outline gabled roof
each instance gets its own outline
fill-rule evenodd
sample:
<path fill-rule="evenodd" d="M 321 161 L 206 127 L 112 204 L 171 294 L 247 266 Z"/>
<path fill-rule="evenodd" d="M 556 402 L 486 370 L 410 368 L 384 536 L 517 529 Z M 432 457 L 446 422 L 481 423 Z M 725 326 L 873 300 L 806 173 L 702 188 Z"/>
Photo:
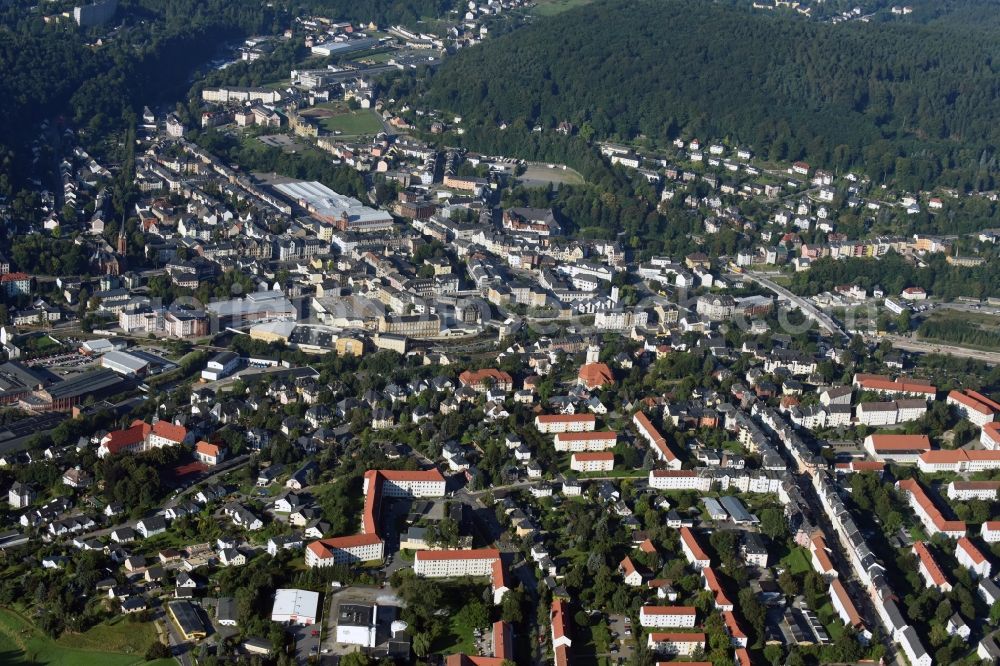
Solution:
<path fill-rule="evenodd" d="M 703 561 L 711 561 L 700 545 L 690 528 L 686 527 L 680 527 L 680 535 L 683 542 L 685 544 L 696 560 Z"/>
<path fill-rule="evenodd" d="M 604 363 L 588 363 L 581 367 L 578 374 L 578 378 L 583 384 L 589 388 L 597 388 L 605 385 L 614 384 L 614 376 L 608 365 Z"/>
<path fill-rule="evenodd" d="M 114 454 L 144 441 L 152 429 L 149 425 L 142 421 L 137 420 L 127 429 L 109 432 L 102 440 L 102 446 L 107 449 L 110 453 Z"/>
<path fill-rule="evenodd" d="M 873 448 L 877 451 L 928 451 L 932 448 L 929 438 L 925 435 L 874 434 L 869 436 L 872 442 Z"/>
<path fill-rule="evenodd" d="M 983 554 L 968 537 L 962 536 L 957 543 L 956 548 L 965 552 L 968 556 L 976 565 L 982 564 L 987 561 Z"/>
<path fill-rule="evenodd" d="M 940 587 L 950 583 L 934 558 L 932 554 L 922 541 L 916 541 L 913 546 L 913 550 L 924 567 L 935 586 Z"/>

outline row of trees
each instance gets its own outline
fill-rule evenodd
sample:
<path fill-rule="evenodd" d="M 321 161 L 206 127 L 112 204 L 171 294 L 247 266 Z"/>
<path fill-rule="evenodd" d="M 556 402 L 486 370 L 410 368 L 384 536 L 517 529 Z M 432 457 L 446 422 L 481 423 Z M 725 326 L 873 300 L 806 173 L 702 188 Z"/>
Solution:
<path fill-rule="evenodd" d="M 901 255 L 891 252 L 879 259 L 861 258 L 834 259 L 822 258 L 812 263 L 810 270 L 794 274 L 790 288 L 798 294 L 811 296 L 829 290 L 846 282 L 859 285 L 868 290 L 880 285 L 888 295 L 895 296 L 908 287 L 920 287 L 933 295 L 948 299 L 952 299 L 963 296 L 980 298 L 1000 296 L 1000 262 L 988 261 L 979 267 L 961 267 L 948 264 L 943 254 L 930 255 L 924 259 L 924 266 L 918 266 Z"/>

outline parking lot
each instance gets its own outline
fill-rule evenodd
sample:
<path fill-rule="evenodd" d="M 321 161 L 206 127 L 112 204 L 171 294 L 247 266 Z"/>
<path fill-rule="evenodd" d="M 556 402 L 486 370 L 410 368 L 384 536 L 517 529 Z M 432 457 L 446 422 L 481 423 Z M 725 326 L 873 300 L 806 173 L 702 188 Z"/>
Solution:
<path fill-rule="evenodd" d="M 610 614 L 608 622 L 612 639 L 610 649 L 612 658 L 623 659 L 627 663 L 631 662 L 635 650 L 634 629 L 631 625 L 629 620 L 626 615 Z"/>
<path fill-rule="evenodd" d="M 48 369 L 69 370 L 74 370 L 89 369 L 89 367 L 100 363 L 100 357 L 86 356 L 74 351 L 69 353 L 59 354 L 55 356 L 46 357 L 27 364 L 32 367 L 39 367 Z"/>

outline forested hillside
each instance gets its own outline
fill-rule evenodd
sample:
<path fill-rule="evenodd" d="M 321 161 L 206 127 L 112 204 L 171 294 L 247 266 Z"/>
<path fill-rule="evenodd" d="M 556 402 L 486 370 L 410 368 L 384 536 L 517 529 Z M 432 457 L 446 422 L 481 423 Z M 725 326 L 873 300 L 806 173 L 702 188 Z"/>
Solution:
<path fill-rule="evenodd" d="M 751 12 L 737 7 L 672 0 L 603 0 L 547 19 L 449 58 L 428 87 L 426 102 L 484 124 L 522 120 L 550 127 L 563 120 L 573 121 L 589 137 L 627 140 L 643 135 L 661 143 L 675 137 L 728 138 L 777 160 L 805 159 L 842 170 L 862 164 L 874 178 L 893 177 L 917 187 L 943 175 L 946 183 L 980 187 L 992 184 L 985 173 L 997 169 L 996 148 L 1000 143 L 1000 57 L 1000 42 L 994 28 L 969 27 L 968 22 L 939 19 L 931 24 L 825 24 L 787 16 Z"/>
<path fill-rule="evenodd" d="M 0 167 L 0 196 L 9 195 L 10 171 L 23 175 L 23 142 L 34 136 L 32 129 L 42 118 L 62 117 L 74 127 L 93 130 L 94 136 L 121 125 L 123 117 L 142 109 L 142 105 L 181 97 L 187 91 L 192 70 L 214 56 L 225 43 L 252 34 L 273 34 L 289 26 L 293 12 L 281 3 L 245 2 L 234 0 L 121 0 L 115 22 L 122 28 L 99 46 L 90 45 L 108 29 L 99 27 L 89 34 L 70 21 L 45 25 L 41 12 L 55 12 L 54 8 L 28 4 L 27 0 L 15 0 L 0 7 Z M 295 12 L 315 12 L 341 20 L 386 23 L 437 15 L 453 4 L 453 0 L 304 0 L 296 3 Z M 7 147 L 14 148 L 15 158 L 9 157 Z"/>

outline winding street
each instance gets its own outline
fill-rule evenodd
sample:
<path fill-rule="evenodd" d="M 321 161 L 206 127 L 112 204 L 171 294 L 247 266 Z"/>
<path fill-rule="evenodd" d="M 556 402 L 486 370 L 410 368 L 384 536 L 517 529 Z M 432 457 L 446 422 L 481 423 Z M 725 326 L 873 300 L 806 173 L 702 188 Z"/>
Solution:
<path fill-rule="evenodd" d="M 800 309 L 809 319 L 815 322 L 822 328 L 832 335 L 836 335 L 845 338 L 849 337 L 845 331 L 828 315 L 814 305 L 807 299 L 797 296 L 786 288 L 779 285 L 761 274 L 747 271 L 743 275 L 747 278 L 772 291 L 780 297 L 790 302 Z"/>

